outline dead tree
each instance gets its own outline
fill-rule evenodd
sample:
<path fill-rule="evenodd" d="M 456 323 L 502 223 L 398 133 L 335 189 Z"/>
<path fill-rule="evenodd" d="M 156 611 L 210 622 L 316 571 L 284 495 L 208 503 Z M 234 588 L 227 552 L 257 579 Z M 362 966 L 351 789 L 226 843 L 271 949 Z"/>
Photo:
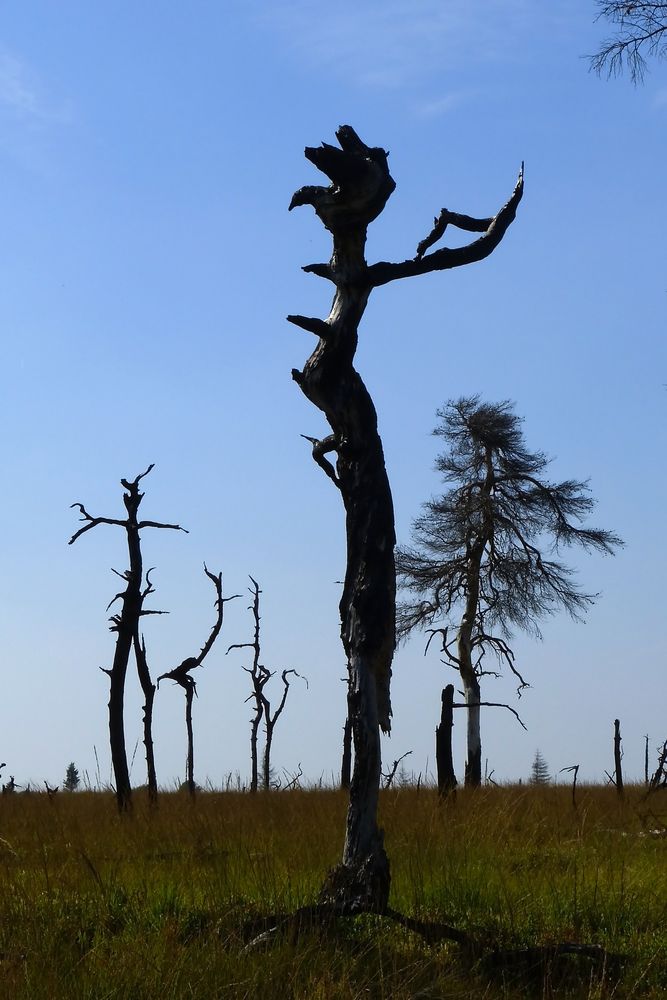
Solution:
<path fill-rule="evenodd" d="M 622 751 L 621 746 L 620 723 L 620 719 L 614 719 L 614 742 L 613 740 L 615 769 L 614 775 L 615 779 L 615 784 L 619 797 L 623 797 L 624 791 L 622 769 Z"/>
<path fill-rule="evenodd" d="M 281 700 L 272 715 L 270 702 L 265 693 L 265 687 L 275 673 L 260 663 L 261 650 L 260 639 L 260 598 L 261 590 L 256 580 L 250 575 L 252 585 L 250 589 L 253 599 L 249 609 L 252 613 L 254 622 L 253 638 L 251 642 L 230 645 L 227 650 L 249 648 L 253 650 L 252 667 L 242 667 L 251 676 L 252 692 L 245 701 L 254 701 L 254 714 L 251 720 L 251 775 L 250 792 L 256 794 L 259 784 L 259 766 L 258 743 L 260 726 L 263 719 L 265 728 L 265 742 L 262 766 L 262 785 L 265 790 L 269 790 L 271 769 L 270 759 L 275 726 L 285 707 L 290 685 L 287 677 L 291 674 L 301 677 L 294 669 L 282 670 L 283 690 Z"/>
<path fill-rule="evenodd" d="M 259 662 L 261 653 L 260 638 L 260 607 L 259 596 L 261 591 L 257 582 L 250 576 L 252 584 L 251 592 L 253 596 L 253 601 L 249 608 L 253 614 L 254 624 L 253 640 L 249 643 L 233 644 L 228 647 L 227 654 L 233 649 L 251 648 L 253 652 L 252 666 L 241 668 L 251 676 L 252 692 L 246 701 L 253 699 L 255 711 L 251 723 L 250 747 L 251 751 L 251 774 L 250 793 L 257 793 L 259 779 L 258 756 L 258 735 L 263 712 L 262 695 L 263 686 L 267 683 L 270 677 L 270 671 Z"/>
<path fill-rule="evenodd" d="M 161 675 L 157 680 L 158 687 L 161 680 L 169 678 L 184 689 L 186 706 L 185 712 L 187 739 L 187 749 L 186 780 L 190 796 L 195 796 L 196 787 L 194 776 L 194 748 L 192 714 L 192 708 L 193 698 L 196 694 L 196 683 L 190 675 L 190 671 L 202 665 L 204 660 L 210 651 L 221 630 L 224 616 L 224 604 L 240 596 L 234 595 L 228 598 L 222 598 L 222 573 L 212 574 L 204 563 L 204 572 L 214 586 L 216 593 L 215 606 L 217 613 L 216 619 L 208 638 L 202 647 L 198 655 L 186 658 L 174 669 Z"/>
<path fill-rule="evenodd" d="M 84 533 L 101 524 L 117 525 L 126 531 L 130 567 L 123 573 L 114 572 L 126 582 L 126 588 L 114 596 L 107 610 L 117 601 L 121 601 L 121 611 L 110 618 L 110 630 L 117 633 L 116 645 L 111 669 L 103 669 L 110 679 L 109 718 L 110 746 L 116 789 L 116 797 L 119 811 L 123 812 L 131 809 L 131 789 L 125 742 L 124 717 L 124 691 L 129 658 L 134 645 L 140 679 L 146 697 L 148 688 L 144 687 L 145 673 L 148 669 L 145 660 L 145 647 L 139 644 L 140 621 L 143 616 L 163 613 L 143 608 L 144 599 L 153 591 L 148 578 L 150 569 L 146 575 L 146 585 L 142 590 L 143 572 L 140 532 L 147 527 L 185 531 L 180 525 L 146 520 L 138 521 L 138 510 L 144 495 L 139 489 L 139 482 L 153 469 L 153 464 L 133 480 L 122 479 L 121 484 L 124 488 L 123 500 L 127 513 L 126 520 L 92 516 L 79 501 L 70 506 L 79 509 L 82 521 L 87 522 L 69 540 L 70 546 Z M 157 792 L 151 731 L 152 697 L 144 706 L 144 734 L 150 795 L 154 797 Z M 151 778 L 154 783 L 151 791 L 150 786 Z"/>
<path fill-rule="evenodd" d="M 568 772 L 573 774 L 572 793 L 572 805 L 575 812 L 577 808 L 576 797 L 576 789 L 579 767 L 581 766 L 578 764 L 567 767 L 561 768 L 561 773 Z"/>
<path fill-rule="evenodd" d="M 465 265 L 486 258 L 500 242 L 513 219 L 524 188 L 521 174 L 510 200 L 494 218 L 475 219 L 443 209 L 427 239 L 421 241 L 413 258 L 399 263 L 381 262 L 368 266 L 364 253 L 368 225 L 381 213 L 395 186 L 384 149 L 366 146 L 350 126 L 341 126 L 336 133 L 340 149 L 325 143 L 320 148 L 306 148 L 304 156 L 330 179 L 330 186 L 308 185 L 294 193 L 289 208 L 310 204 L 334 240 L 330 262 L 310 264 L 303 270 L 331 281 L 335 288 L 332 308 L 326 320 L 298 315 L 288 316 L 289 321 L 317 337 L 317 345 L 301 371 L 294 368 L 291 375 L 304 394 L 324 415 L 332 432 L 321 439 L 311 438 L 313 458 L 340 492 L 346 515 L 347 559 L 343 593 L 340 604 L 341 634 L 349 672 L 349 711 L 354 741 L 354 762 L 342 863 L 328 878 L 322 892 L 322 901 L 332 903 L 339 911 L 387 909 L 390 880 L 389 865 L 376 819 L 381 765 L 380 730 L 390 732 L 390 679 L 395 640 L 395 541 L 393 505 L 373 401 L 353 363 L 358 340 L 358 328 L 372 290 L 394 280 Z M 448 224 L 483 235 L 464 247 L 426 252 L 443 234 Z"/>
<path fill-rule="evenodd" d="M 407 756 L 411 755 L 413 751 L 411 750 L 405 753 L 398 758 L 394 760 L 390 771 L 386 773 L 381 772 L 381 776 L 385 779 L 384 789 L 386 790 L 391 787 L 399 767 L 402 762 Z"/>
<path fill-rule="evenodd" d="M 283 669 L 281 676 L 283 684 L 283 691 L 279 704 L 272 714 L 271 706 L 265 692 L 265 685 L 262 686 L 261 697 L 265 730 L 265 741 L 263 761 L 263 788 L 268 791 L 270 787 L 271 763 L 271 753 L 275 726 L 285 707 L 290 685 L 288 678 L 290 674 L 301 677 L 295 669 Z M 272 671 L 269 676 L 274 676 Z"/>
<path fill-rule="evenodd" d="M 441 722 L 436 728 L 436 760 L 438 792 L 440 796 L 445 797 L 456 789 L 457 783 L 453 765 L 452 744 L 453 712 L 454 686 L 450 683 L 442 690 L 441 699 Z"/>
<path fill-rule="evenodd" d="M 658 789 L 667 787 L 667 739 L 659 750 L 657 767 L 650 780 L 647 794 Z"/>

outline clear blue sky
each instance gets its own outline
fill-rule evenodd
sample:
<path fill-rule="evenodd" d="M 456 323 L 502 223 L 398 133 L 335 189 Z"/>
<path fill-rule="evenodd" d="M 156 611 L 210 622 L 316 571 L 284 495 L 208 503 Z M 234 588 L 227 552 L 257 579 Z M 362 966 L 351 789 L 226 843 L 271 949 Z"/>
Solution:
<path fill-rule="evenodd" d="M 104 609 L 127 562 L 122 531 L 103 526 L 66 546 L 78 523 L 70 503 L 82 500 L 95 515 L 122 516 L 120 477 L 133 477 L 154 461 L 142 510 L 146 517 L 182 523 L 191 533 L 145 532 L 145 563 L 155 567 L 156 606 L 171 614 L 146 621 L 146 640 L 154 676 L 199 650 L 212 622 L 211 588 L 200 565 L 223 569 L 226 593 L 246 592 L 248 572 L 262 584 L 264 663 L 306 673 L 310 688 L 296 684 L 275 738 L 275 767 L 327 778 L 338 769 L 345 692 L 336 607 L 344 568 L 344 525 L 339 496 L 312 461 L 300 433 L 321 434 L 325 424 L 290 380 L 312 349 L 312 337 L 285 323 L 287 313 L 327 315 L 331 287 L 299 269 L 330 254 L 327 235 L 309 208 L 286 213 L 293 190 L 318 178 L 302 152 L 349 122 L 368 143 L 387 147 L 397 190 L 369 234 L 368 261 L 410 257 L 442 205 L 472 215 L 493 215 L 510 194 L 521 159 L 526 161 L 526 192 L 515 223 L 494 255 L 482 264 L 393 284 L 374 293 L 363 323 L 357 364 L 376 401 L 402 541 L 422 501 L 440 489 L 432 467 L 438 444 L 430 435 L 438 406 L 462 393 L 515 401 L 530 446 L 554 456 L 553 477 L 589 478 L 599 503 L 594 522 L 622 534 L 628 547 L 614 559 L 580 559 L 581 585 L 601 595 L 585 626 L 560 618 L 545 623 L 543 643 L 516 637 L 517 664 L 533 685 L 518 703 L 528 734 L 502 709 L 483 714 L 483 755 L 500 780 L 525 776 L 538 746 L 554 770 L 575 763 L 592 779 L 611 769 L 612 719 L 621 716 L 628 773 L 642 774 L 644 733 L 654 745 L 665 737 L 664 562 L 667 266 L 664 167 L 667 157 L 667 64 L 655 64 L 643 88 L 591 76 L 585 58 L 605 32 L 590 1 L 566 0 L 554 6 L 523 0 L 343 0 L 335 5 L 295 0 L 285 2 L 51 3 L 34 1 L 0 8 L 0 303 L 3 459 L 0 627 L 3 673 L 0 758 L 18 781 L 60 781 L 71 759 L 94 780 L 96 745 L 104 781 L 109 777 L 106 676 L 114 647 Z M 228 606 L 224 634 L 200 673 L 195 715 L 196 776 L 218 784 L 229 771 L 248 775 L 248 704 L 242 653 L 223 654 L 227 644 L 250 639 L 250 617 L 245 599 Z M 440 689 L 451 674 L 417 637 L 396 655 L 393 686 L 394 734 L 385 747 L 387 762 L 411 749 L 410 768 L 431 771 Z M 182 692 L 168 685 L 160 690 L 154 714 L 158 777 L 165 785 L 182 777 L 185 746 Z M 130 671 L 127 706 L 129 752 L 141 733 L 138 684 Z M 512 683 L 488 679 L 484 694 L 498 702 L 515 698 Z M 456 732 L 456 771 L 463 772 L 462 718 Z M 132 780 L 145 780 L 140 744 Z"/>

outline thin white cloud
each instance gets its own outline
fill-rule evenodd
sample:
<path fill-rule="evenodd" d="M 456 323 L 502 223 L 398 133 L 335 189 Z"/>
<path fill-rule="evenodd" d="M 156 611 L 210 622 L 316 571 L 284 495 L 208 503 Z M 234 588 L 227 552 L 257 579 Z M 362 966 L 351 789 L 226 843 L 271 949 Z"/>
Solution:
<path fill-rule="evenodd" d="M 470 99 L 471 94 L 462 92 L 453 92 L 436 99 L 425 101 L 418 105 L 415 109 L 417 115 L 424 118 L 430 118 L 439 117 L 448 113 L 454 110 Z"/>
<path fill-rule="evenodd" d="M 325 5 L 318 0 L 286 0 L 269 6 L 259 0 L 254 9 L 264 26 L 280 34 L 285 44 L 311 65 L 323 66 L 351 82 L 383 88 L 398 88 L 440 73 L 489 59 L 506 58 L 509 47 L 516 52 L 519 39 L 525 38 L 539 13 L 531 0 L 342 0 Z M 545 15 L 541 11 L 540 20 L 544 25 Z"/>
<path fill-rule="evenodd" d="M 0 48 L 0 110 L 16 120 L 24 122 L 63 122 L 69 120 L 70 115 L 67 107 L 57 105 L 45 97 L 35 77 L 26 64 L 5 48 Z"/>
<path fill-rule="evenodd" d="M 28 82 L 25 69 L 19 60 L 5 51 L 0 51 L 0 105 L 21 117 L 29 117 L 40 114 L 36 95 Z"/>

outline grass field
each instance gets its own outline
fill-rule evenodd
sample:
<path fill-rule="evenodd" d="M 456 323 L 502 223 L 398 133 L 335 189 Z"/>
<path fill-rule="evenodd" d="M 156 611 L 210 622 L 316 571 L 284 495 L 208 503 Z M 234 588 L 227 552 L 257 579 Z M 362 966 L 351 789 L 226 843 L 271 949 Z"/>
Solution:
<path fill-rule="evenodd" d="M 500 971 L 483 958 L 473 961 L 454 944 L 427 945 L 417 936 L 383 918 L 368 916 L 339 921 L 336 927 L 277 937 L 269 946 L 246 949 L 251 919 L 313 902 L 327 868 L 336 863 L 342 849 L 346 798 L 332 790 L 276 792 L 267 794 L 201 793 L 193 804 L 181 793 L 163 794 L 154 813 L 139 797 L 132 818 L 119 819 L 111 793 L 5 796 L 0 802 L 0 998 L 39 1000 L 171 1000 L 175 998 L 384 998 L 643 997 L 667 997 L 667 842 L 662 821 L 667 817 L 667 792 L 643 799 L 643 789 L 629 789 L 622 804 L 610 788 L 581 788 L 574 810 L 569 788 L 510 787 L 458 793 L 456 800 L 440 804 L 433 789 L 396 788 L 382 794 L 381 812 L 392 869 L 392 907 L 412 916 L 454 924 L 488 945 L 509 949 L 567 941 L 594 943 L 624 957 L 622 963 L 598 972 L 587 959 L 569 958 L 550 965 Z"/>

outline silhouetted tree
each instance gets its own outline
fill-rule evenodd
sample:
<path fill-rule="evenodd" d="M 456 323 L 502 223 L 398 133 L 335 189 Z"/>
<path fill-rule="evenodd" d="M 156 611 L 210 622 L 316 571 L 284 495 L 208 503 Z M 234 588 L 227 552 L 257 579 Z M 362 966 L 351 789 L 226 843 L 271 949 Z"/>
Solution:
<path fill-rule="evenodd" d="M 250 791 L 255 794 L 259 784 L 258 739 L 260 725 L 263 719 L 265 730 L 265 742 L 262 767 L 262 785 L 265 790 L 270 789 L 271 763 L 271 753 L 275 726 L 284 709 L 290 686 L 288 678 L 290 674 L 301 677 L 295 669 L 284 669 L 281 674 L 283 685 L 282 696 L 276 709 L 271 713 L 271 705 L 266 693 L 266 686 L 275 673 L 260 663 L 261 650 L 260 639 L 260 598 L 261 590 L 257 582 L 250 576 L 252 584 L 250 591 L 253 597 L 252 603 L 249 607 L 252 613 L 254 622 L 253 639 L 250 643 L 233 644 L 226 650 L 249 648 L 253 650 L 253 659 L 251 667 L 242 667 L 251 677 L 252 691 L 246 701 L 254 701 L 255 712 L 251 721 L 251 778 Z"/>
<path fill-rule="evenodd" d="M 195 796 L 196 786 L 194 776 L 194 749 L 192 715 L 192 706 L 193 698 L 196 693 L 196 683 L 190 675 L 191 671 L 201 665 L 210 651 L 222 628 L 224 613 L 224 604 L 229 601 L 234 600 L 238 595 L 223 599 L 222 592 L 222 573 L 212 574 L 204 564 L 204 572 L 214 586 L 216 593 L 215 605 L 217 612 L 216 620 L 206 642 L 197 655 L 186 658 L 175 668 L 161 675 L 157 680 L 158 688 L 161 679 L 171 679 L 185 690 L 186 709 L 185 713 L 186 721 L 187 742 L 186 785 L 191 796 Z"/>
<path fill-rule="evenodd" d="M 625 69 L 629 70 L 632 81 L 636 84 L 643 81 L 647 69 L 646 56 L 660 58 L 667 56 L 667 2 L 633 2 L 629 0 L 597 0 L 598 20 L 605 20 L 614 26 L 614 33 L 603 41 L 598 52 L 591 57 L 591 66 L 599 74 L 605 72 L 610 76 L 618 75 Z"/>
<path fill-rule="evenodd" d="M 73 792 L 77 789 L 80 783 L 80 778 L 78 770 L 73 761 L 67 766 L 66 775 L 63 783 L 63 787 L 65 790 Z"/>
<path fill-rule="evenodd" d="M 549 784 L 551 780 L 549 768 L 548 764 L 538 748 L 535 754 L 531 768 L 530 783 L 540 785 Z"/>
<path fill-rule="evenodd" d="M 580 526 L 595 504 L 586 483 L 574 480 L 552 483 L 543 477 L 549 461 L 542 452 L 528 452 L 523 439 L 520 420 L 509 402 L 484 404 L 475 396 L 451 402 L 437 414 L 441 421 L 434 433 L 444 438 L 450 449 L 437 457 L 436 466 L 449 488 L 442 496 L 423 504 L 423 513 L 413 524 L 414 547 L 398 549 L 397 564 L 401 587 L 416 598 L 399 606 L 399 633 L 405 636 L 418 626 L 442 634 L 442 651 L 461 676 L 467 709 L 467 744 L 466 785 L 481 785 L 480 677 L 493 671 L 484 669 L 484 657 L 489 650 L 516 675 L 520 690 L 527 685 L 514 665 L 514 655 L 508 643 L 513 626 L 539 636 L 539 619 L 563 609 L 578 620 L 596 597 L 580 590 L 574 580 L 573 571 L 556 557 L 561 547 L 577 546 L 610 554 L 622 541 L 609 531 Z"/>
<path fill-rule="evenodd" d="M 140 532 L 147 527 L 185 531 L 180 525 L 138 519 L 138 510 L 144 495 L 139 489 L 139 483 L 153 469 L 153 463 L 132 481 L 122 479 L 121 484 L 124 488 L 123 500 L 127 513 L 126 520 L 92 516 L 79 501 L 70 506 L 79 509 L 82 521 L 87 522 L 69 540 L 70 546 L 84 533 L 101 524 L 117 525 L 126 531 L 130 567 L 122 573 L 113 570 L 126 584 L 125 589 L 114 596 L 107 610 L 117 601 L 121 601 L 121 611 L 110 618 L 110 630 L 117 633 L 116 645 L 111 669 L 103 669 L 110 679 L 109 720 L 110 744 L 118 807 L 121 812 L 131 809 L 131 789 L 125 741 L 124 718 L 124 696 L 127 668 L 133 645 L 136 654 L 139 676 L 146 696 L 148 689 L 144 685 L 147 668 L 145 660 L 145 646 L 139 642 L 139 624 L 143 616 L 163 613 L 143 608 L 143 601 L 153 591 L 149 579 L 150 569 L 146 574 L 146 586 L 142 589 L 144 579 Z M 157 791 L 152 736 L 152 693 L 144 705 L 144 738 L 148 776 L 149 794 L 154 800 Z M 149 687 L 155 692 L 149 677 Z"/>
<path fill-rule="evenodd" d="M 295 192 L 289 207 L 311 205 L 334 240 L 330 262 L 307 265 L 304 270 L 330 281 L 335 287 L 333 303 L 327 320 L 297 315 L 287 317 L 291 322 L 317 337 L 317 345 L 301 371 L 294 368 L 292 376 L 306 397 L 323 413 L 332 432 L 321 439 L 311 438 L 313 458 L 339 491 L 346 513 L 347 558 L 343 594 L 340 602 L 341 636 L 347 658 L 349 679 L 349 716 L 353 730 L 354 760 L 342 864 L 329 875 L 320 898 L 342 911 L 386 909 L 390 882 L 389 865 L 376 817 L 381 768 L 380 730 L 390 731 L 390 679 L 395 640 L 395 614 L 394 513 L 374 404 L 353 362 L 357 346 L 359 325 L 372 290 L 394 280 L 460 266 L 484 259 L 497 247 L 514 218 L 524 188 L 521 175 L 509 201 L 494 218 L 477 219 L 443 210 L 411 259 L 398 263 L 379 262 L 368 267 L 364 253 L 368 226 L 382 211 L 396 184 L 389 172 L 386 151 L 365 145 L 350 126 L 342 126 L 335 132 L 340 148 L 327 144 L 305 150 L 305 157 L 330 179 L 330 186 L 309 185 Z M 467 246 L 426 253 L 450 225 L 483 235 Z"/>

